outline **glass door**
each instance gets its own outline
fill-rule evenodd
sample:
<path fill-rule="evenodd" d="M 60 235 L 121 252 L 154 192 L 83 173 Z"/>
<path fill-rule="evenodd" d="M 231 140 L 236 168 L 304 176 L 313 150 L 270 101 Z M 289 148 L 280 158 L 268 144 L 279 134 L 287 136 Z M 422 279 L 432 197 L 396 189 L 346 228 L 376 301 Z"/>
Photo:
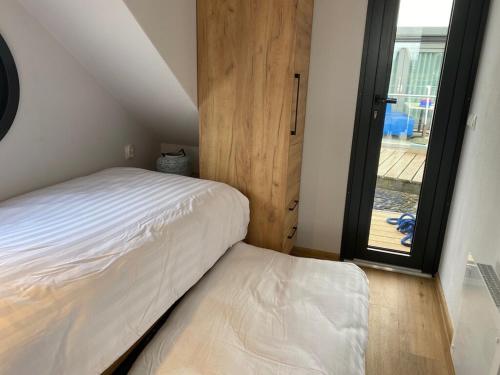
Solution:
<path fill-rule="evenodd" d="M 341 259 L 357 259 L 417 269 L 432 274 L 437 270 L 463 137 L 469 103 L 472 92 L 488 7 L 488 0 L 369 0 L 364 46 L 347 194 L 341 254 Z"/>
<path fill-rule="evenodd" d="M 377 99 L 385 106 L 385 115 L 383 123 L 382 141 L 380 146 L 374 202 L 371 217 L 368 247 L 374 251 L 381 250 L 408 253 L 412 251 L 413 238 L 416 224 L 420 192 L 427 161 L 427 152 L 430 144 L 434 114 L 437 104 L 437 97 L 443 64 L 453 4 L 453 0 L 400 0 L 396 32 L 393 50 L 388 93 L 386 97 Z"/>

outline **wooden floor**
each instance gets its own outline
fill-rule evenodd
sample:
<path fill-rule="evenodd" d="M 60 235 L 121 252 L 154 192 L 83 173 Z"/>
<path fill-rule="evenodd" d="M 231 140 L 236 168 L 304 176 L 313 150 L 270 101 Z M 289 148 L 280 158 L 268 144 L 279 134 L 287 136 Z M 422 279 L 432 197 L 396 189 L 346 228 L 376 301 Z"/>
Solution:
<path fill-rule="evenodd" d="M 397 230 L 395 225 L 388 224 L 386 220 L 388 218 L 400 218 L 401 213 L 386 211 L 373 210 L 369 239 L 369 245 L 409 253 L 411 248 L 402 245 L 401 240 L 405 235 L 401 233 Z"/>
<path fill-rule="evenodd" d="M 369 338 L 366 362 L 366 375 L 430 375 L 453 374 L 452 366 L 443 323 L 440 312 L 435 280 L 365 268 L 370 284 Z"/>
<path fill-rule="evenodd" d="M 438 285 L 435 279 L 424 278 L 374 269 L 363 268 L 369 279 L 370 298 L 368 344 L 366 356 L 366 375 L 454 375 L 449 347 L 451 339 L 447 337 L 445 324 L 440 307 Z M 292 254 L 298 256 L 332 260 L 338 259 L 338 254 L 325 252 L 303 248 L 295 248 Z"/>
<path fill-rule="evenodd" d="M 382 147 L 379 160 L 378 173 L 377 171 L 378 177 L 408 182 L 410 183 L 421 184 L 423 176 L 425 159 L 426 155 L 423 153 L 418 153 L 406 150 Z"/>

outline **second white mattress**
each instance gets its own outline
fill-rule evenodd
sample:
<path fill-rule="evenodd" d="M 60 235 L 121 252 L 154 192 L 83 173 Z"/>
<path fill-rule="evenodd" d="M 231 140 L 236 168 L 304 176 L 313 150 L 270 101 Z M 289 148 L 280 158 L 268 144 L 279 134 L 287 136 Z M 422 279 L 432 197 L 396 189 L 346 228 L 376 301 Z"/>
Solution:
<path fill-rule="evenodd" d="M 333 374 L 337 375 L 364 374 L 368 326 L 368 283 L 364 272 L 353 264 L 298 258 L 240 243 L 233 247 L 182 301 L 153 340 L 139 357 L 131 371 L 132 375 L 157 374 L 249 374 Z"/>

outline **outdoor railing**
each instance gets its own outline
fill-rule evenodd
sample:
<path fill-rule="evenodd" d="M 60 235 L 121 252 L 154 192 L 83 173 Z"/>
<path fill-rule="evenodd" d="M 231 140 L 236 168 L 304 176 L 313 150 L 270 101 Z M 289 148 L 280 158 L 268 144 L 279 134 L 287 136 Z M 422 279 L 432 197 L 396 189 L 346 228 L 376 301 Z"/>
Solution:
<path fill-rule="evenodd" d="M 425 89 L 429 92 L 425 94 L 413 94 L 391 93 L 388 94 L 389 97 L 394 97 L 398 99 L 398 103 L 393 105 L 392 104 L 393 111 L 404 113 L 409 117 L 415 118 L 415 123 L 425 136 L 426 129 L 429 130 L 432 123 L 432 120 L 436 95 L 431 94 L 431 86 L 429 86 Z M 422 127 L 423 130 L 420 129 Z"/>

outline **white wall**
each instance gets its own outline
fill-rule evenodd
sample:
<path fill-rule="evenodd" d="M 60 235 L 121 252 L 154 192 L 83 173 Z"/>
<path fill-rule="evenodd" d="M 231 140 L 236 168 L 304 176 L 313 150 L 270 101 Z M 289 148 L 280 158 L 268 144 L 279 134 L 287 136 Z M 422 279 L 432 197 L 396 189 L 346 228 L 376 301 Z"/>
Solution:
<path fill-rule="evenodd" d="M 299 216 L 299 228 L 297 245 L 325 251 L 340 252 L 344 210 L 353 131 L 367 7 L 367 0 L 315 0 L 311 58 L 303 160 Z"/>
<path fill-rule="evenodd" d="M 28 11 L 37 18 L 40 22 L 119 102 L 126 110 L 135 116 L 142 125 L 151 129 L 166 141 L 193 145 L 198 143 L 198 113 L 196 102 L 193 102 L 169 66 L 131 12 L 123 0 L 73 0 L 69 1 L 51 0 L 19 0 Z M 181 29 L 175 37 L 179 37 L 186 29 Z M 195 34 L 195 25 L 187 25 L 187 29 L 192 28 Z M 196 71 L 194 70 L 192 79 L 196 80 Z M 192 64 L 196 64 L 196 55 L 194 55 Z M 171 10 L 176 15 L 178 10 Z"/>
<path fill-rule="evenodd" d="M 194 103 L 197 104 L 197 40 L 196 17 L 196 0 L 124 0 L 128 7 L 175 75 Z"/>
<path fill-rule="evenodd" d="M 499 210 L 500 206 L 500 94 L 500 78 L 498 71 L 500 64 L 500 49 L 497 44 L 500 39 L 500 1 L 492 1 L 491 8 L 471 109 L 471 113 L 477 114 L 477 126 L 475 130 L 467 129 L 465 141 L 461 157 L 459 169 L 439 272 L 451 316 L 455 326 L 458 320 L 461 302 L 462 283 L 464 279 L 467 256 L 470 252 L 476 261 L 493 265 L 500 272 L 500 242 L 497 237 L 500 232 Z"/>
<path fill-rule="evenodd" d="M 138 127 L 117 103 L 83 68 L 62 46 L 58 44 L 40 24 L 15 0 L 0 0 L 0 32 L 12 51 L 20 75 L 21 95 L 20 106 L 14 124 L 5 138 L 0 141 L 0 200 L 28 191 L 111 166 L 130 166 L 153 167 L 153 158 L 159 151 L 159 145 L 145 129 Z M 123 148 L 128 142 L 136 145 L 136 160 L 125 162 Z"/>

